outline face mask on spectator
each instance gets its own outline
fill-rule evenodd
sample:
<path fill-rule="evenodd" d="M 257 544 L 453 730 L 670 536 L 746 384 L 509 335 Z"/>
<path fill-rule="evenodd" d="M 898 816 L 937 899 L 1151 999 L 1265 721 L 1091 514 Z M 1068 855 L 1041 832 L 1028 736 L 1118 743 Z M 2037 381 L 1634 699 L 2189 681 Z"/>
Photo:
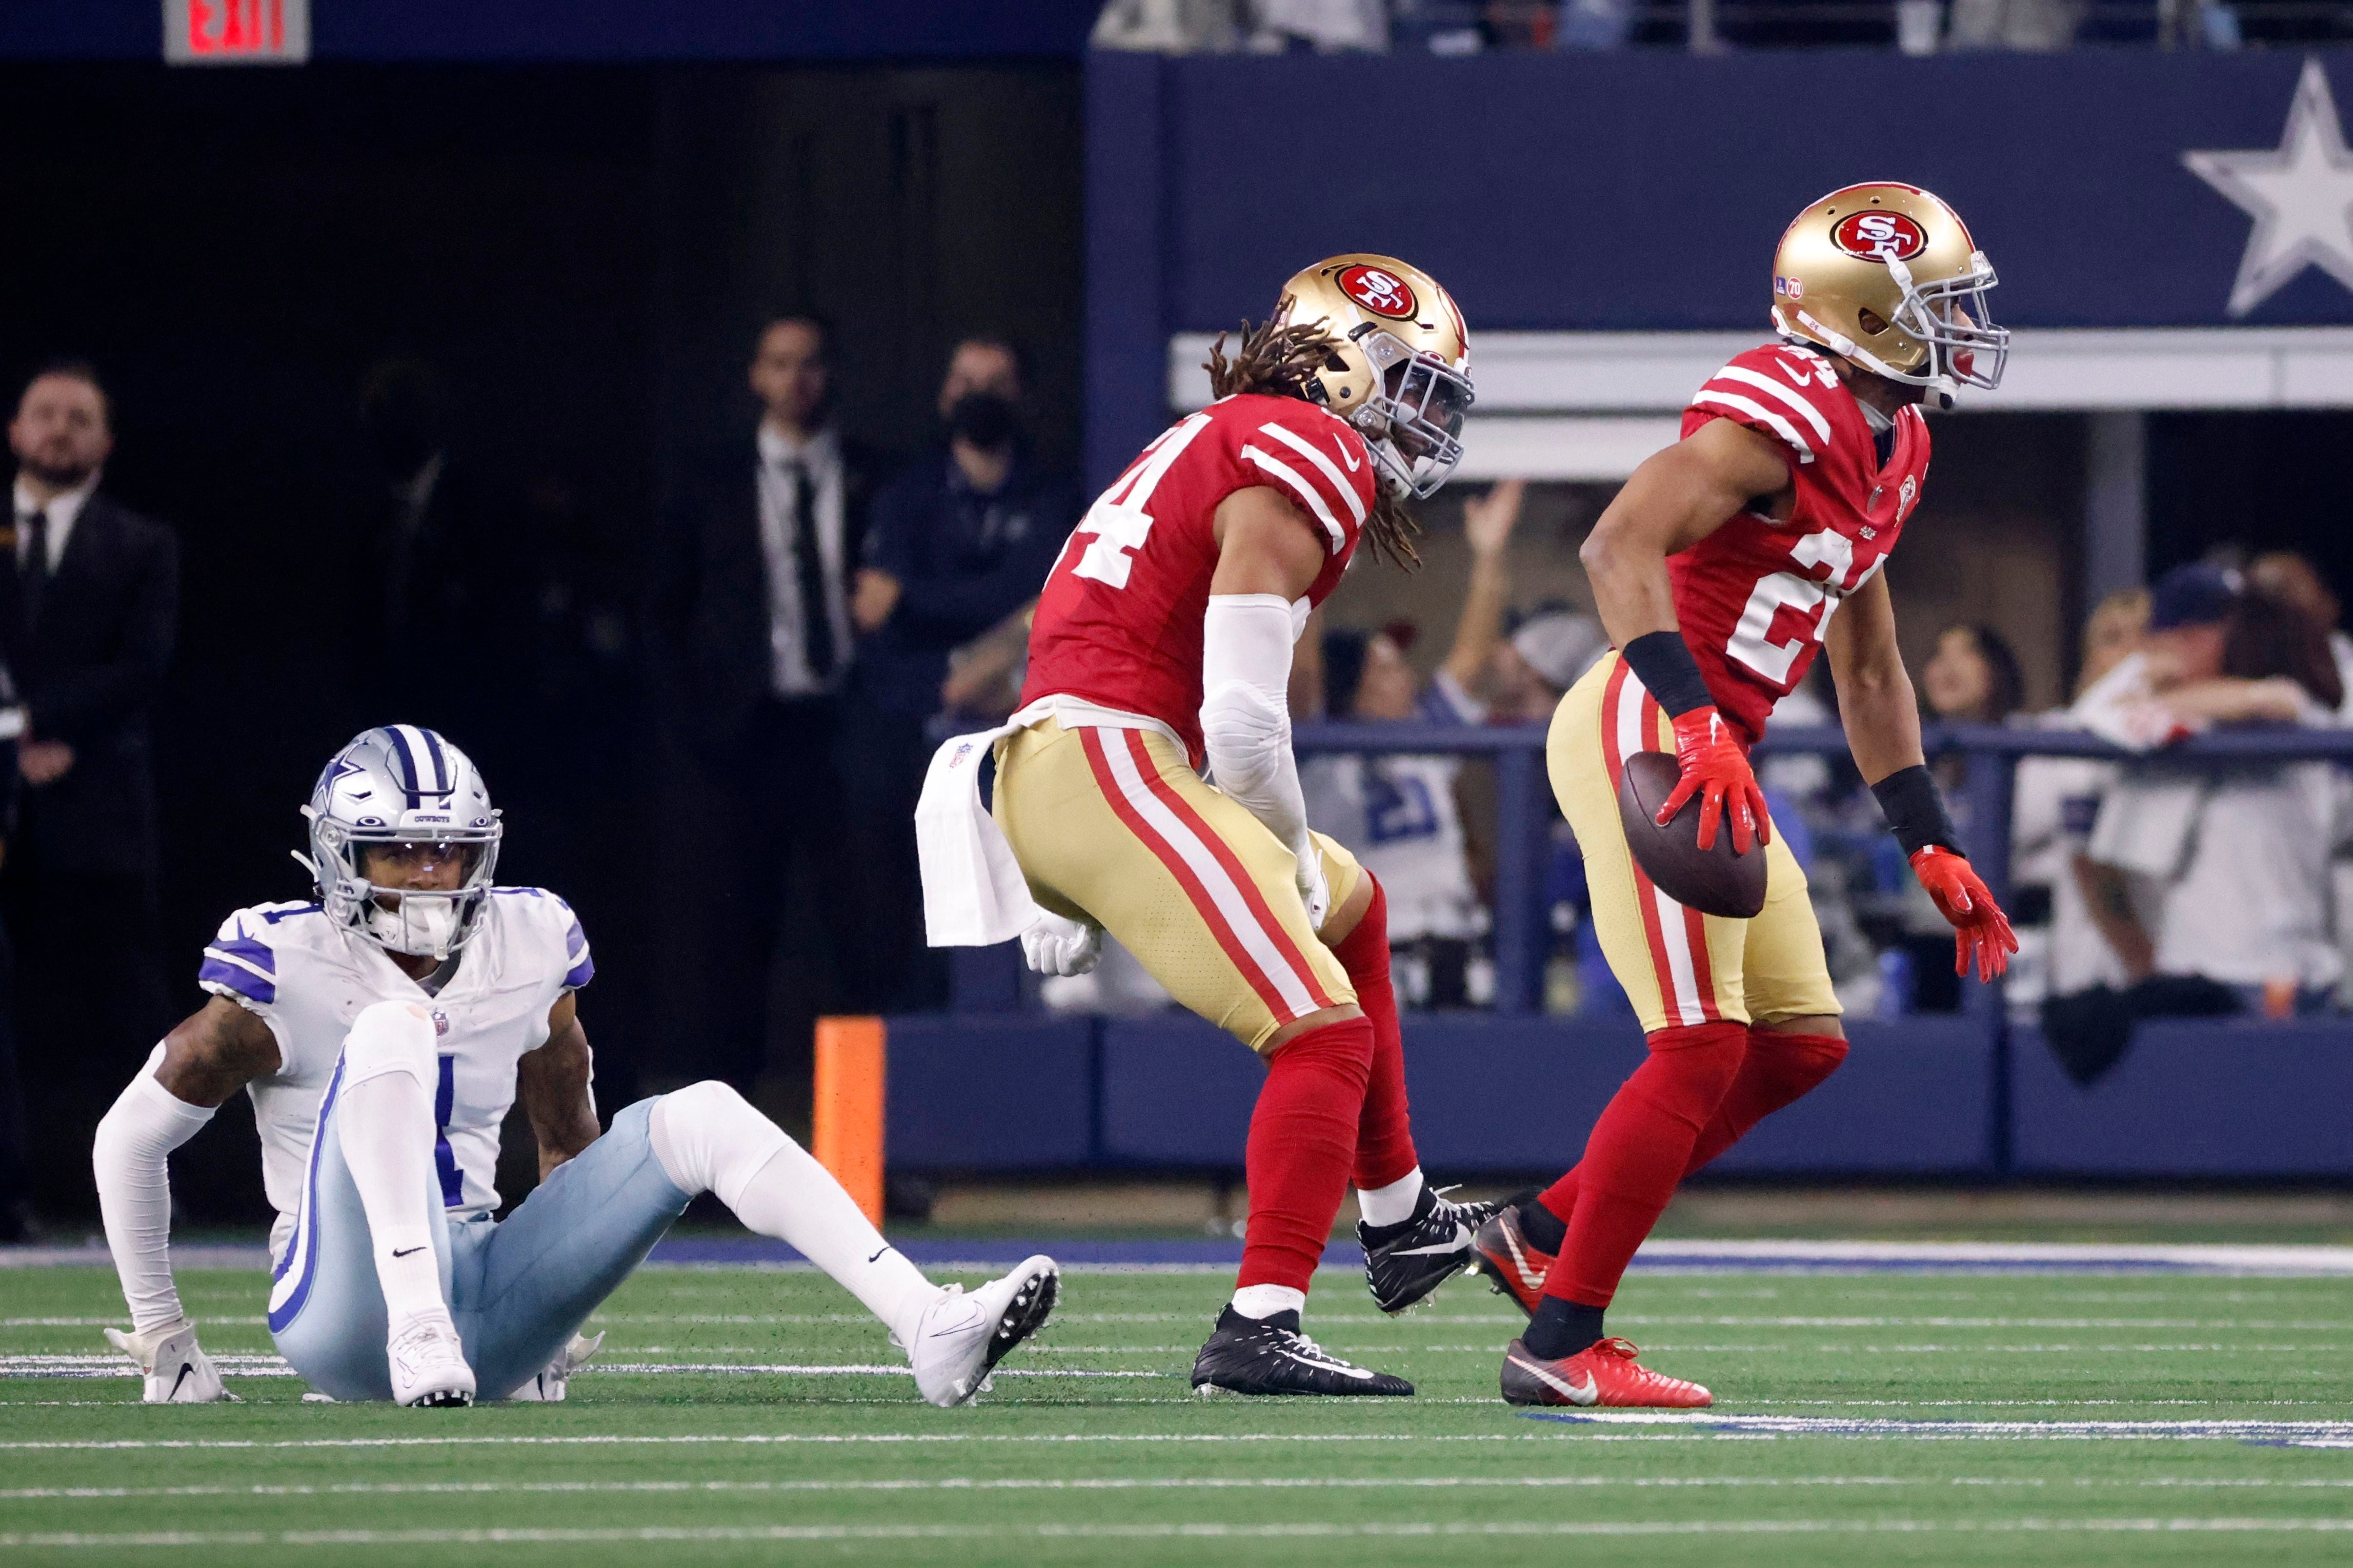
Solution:
<path fill-rule="evenodd" d="M 1019 412 L 1014 401 L 999 394 L 977 390 L 958 399 L 948 410 L 947 422 L 952 434 L 973 446 L 990 451 L 1010 444 L 1019 429 Z"/>

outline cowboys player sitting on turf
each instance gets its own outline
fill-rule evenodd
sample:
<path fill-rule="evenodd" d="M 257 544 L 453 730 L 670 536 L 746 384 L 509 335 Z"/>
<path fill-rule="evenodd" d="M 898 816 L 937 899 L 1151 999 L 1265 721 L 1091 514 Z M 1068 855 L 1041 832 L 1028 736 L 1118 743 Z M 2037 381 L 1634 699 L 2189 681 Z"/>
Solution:
<path fill-rule="evenodd" d="M 706 1081 L 622 1109 L 600 1136 L 575 994 L 595 973 L 581 924 L 564 900 L 540 889 L 491 886 L 501 827 L 480 777 L 465 755 L 431 731 L 398 724 L 362 733 L 328 763 L 306 808 L 319 902 L 259 905 L 231 915 L 206 952 L 199 981 L 214 998 L 166 1037 L 100 1125 L 93 1155 L 105 1226 L 133 1324 L 107 1336 L 142 1368 L 147 1403 L 207 1403 L 226 1394 L 183 1309 L 169 1271 L 167 1160 L 241 1086 L 252 1096 L 275 1224 L 268 1323 L 280 1352 L 314 1388 L 336 1399 L 452 1406 L 484 1398 L 561 1399 L 566 1379 L 596 1346 L 575 1332 L 698 1193 L 714 1192 L 749 1229 L 786 1241 L 856 1295 L 907 1351 L 921 1394 L 941 1406 L 970 1399 L 1000 1357 L 1043 1324 L 1059 1291 L 1057 1266 L 1039 1256 L 970 1295 L 934 1286 L 884 1240 L 826 1170 L 724 1083 Z M 491 1219 L 500 1125 L 519 1099 L 538 1139 L 542 1184 L 503 1223 Z"/>

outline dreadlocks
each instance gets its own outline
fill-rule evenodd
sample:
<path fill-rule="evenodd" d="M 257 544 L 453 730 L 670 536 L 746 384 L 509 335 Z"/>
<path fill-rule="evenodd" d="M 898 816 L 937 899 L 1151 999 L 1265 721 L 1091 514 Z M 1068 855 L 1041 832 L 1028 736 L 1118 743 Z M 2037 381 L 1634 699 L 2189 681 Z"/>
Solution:
<path fill-rule="evenodd" d="M 1226 333 L 1219 333 L 1203 367 L 1208 372 L 1214 398 L 1253 393 L 1321 403 L 1312 389 L 1337 344 L 1325 320 L 1293 324 L 1287 320 L 1291 300 L 1287 295 L 1268 321 L 1242 324 L 1240 343 L 1232 360 L 1225 355 Z M 1401 497 L 1389 484 L 1377 481 L 1375 499 L 1361 532 L 1375 553 L 1407 570 L 1418 569 L 1421 561 L 1412 541 L 1423 531 Z"/>

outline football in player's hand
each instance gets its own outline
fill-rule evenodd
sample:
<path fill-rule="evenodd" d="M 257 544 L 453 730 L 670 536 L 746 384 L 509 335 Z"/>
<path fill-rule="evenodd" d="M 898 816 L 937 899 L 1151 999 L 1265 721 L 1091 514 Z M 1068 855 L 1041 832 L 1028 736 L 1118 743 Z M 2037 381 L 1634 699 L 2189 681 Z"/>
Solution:
<path fill-rule="evenodd" d="M 1680 903 L 1708 915 L 1743 919 L 1756 917 L 1765 905 L 1767 881 L 1766 857 L 1761 843 L 1746 855 L 1736 854 L 1729 823 L 1720 823 L 1714 848 L 1703 852 L 1697 846 L 1701 800 L 1695 795 L 1662 827 L 1655 818 L 1674 788 L 1682 772 L 1674 755 L 1651 750 L 1629 755 L 1620 773 L 1618 798 L 1621 822 L 1634 858 L 1652 883 Z"/>

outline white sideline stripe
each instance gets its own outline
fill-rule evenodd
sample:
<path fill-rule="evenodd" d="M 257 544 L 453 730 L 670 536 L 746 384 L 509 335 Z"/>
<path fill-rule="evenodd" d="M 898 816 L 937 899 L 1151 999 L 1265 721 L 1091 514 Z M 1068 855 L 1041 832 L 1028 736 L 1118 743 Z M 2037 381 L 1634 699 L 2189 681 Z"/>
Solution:
<path fill-rule="evenodd" d="M 1766 408 L 1752 399 L 1737 394 L 1704 388 L 1693 400 L 1694 405 L 1714 404 L 1746 414 L 1769 426 L 1793 449 L 1801 464 L 1810 464 L 1814 459 L 1813 449 L 1785 417 Z"/>
<path fill-rule="evenodd" d="M 1938 1479 L 1834 1476 L 1797 1478 L 1553 1476 L 1531 1477 L 1252 1477 L 1225 1478 L 976 1479 L 962 1478 L 829 1480 L 363 1482 L 315 1485 L 27 1488 L 0 1490 L 0 1500 L 111 1500 L 174 1497 L 256 1497 L 352 1495 L 723 1493 L 874 1493 L 913 1491 L 1082 1491 L 1274 1489 L 1511 1489 L 1599 1487 L 1654 1489 L 1938 1486 Z M 2037 1481 L 1988 1483 L 2041 1485 Z"/>
<path fill-rule="evenodd" d="M 1341 468 L 1313 444 L 1279 424 L 1270 422 L 1261 426 L 1261 433 L 1271 436 L 1306 458 L 1324 473 L 1348 509 L 1355 522 L 1361 527 L 1366 520 L 1366 510 L 1353 485 L 1343 474 Z"/>
<path fill-rule="evenodd" d="M 1934 1520 L 1550 1521 L 1427 1523 L 1312 1522 L 1245 1525 L 1229 1523 L 958 1525 L 807 1525 L 289 1531 L 285 1531 L 0 1532 L 0 1548 L 93 1548 L 227 1546 L 477 1545 L 576 1543 L 1026 1539 L 1083 1540 L 1740 1536 L 1752 1535 L 2244 1533 L 2353 1531 L 2353 1519 L 2292 1517 Z"/>
<path fill-rule="evenodd" d="M 1828 420 L 1808 399 L 1787 385 L 1761 374 L 1741 366 L 1727 365 L 1710 379 L 1717 381 L 1733 380 L 1762 389 L 1802 416 L 1825 445 L 1832 440 L 1832 432 Z"/>
<path fill-rule="evenodd" d="M 722 1373 L 815 1376 L 913 1375 L 905 1363 L 807 1363 L 712 1362 L 598 1362 L 574 1375 L 594 1373 L 633 1374 Z M 56 1378 L 133 1377 L 137 1371 L 120 1354 L 60 1353 L 0 1355 L 0 1375 Z M 274 1354 L 228 1352 L 211 1356 L 216 1367 L 231 1376 L 290 1377 L 297 1375 L 284 1358 Z M 1154 1371 L 1012 1368 L 998 1365 L 990 1376 L 1106 1379 L 1155 1378 L 1176 1374 Z"/>
<path fill-rule="evenodd" d="M 1329 552 L 1337 553 L 1345 545 L 1345 532 L 1314 487 L 1294 469 L 1276 458 L 1254 446 L 1245 445 L 1240 452 L 1240 457 L 1252 461 L 1294 491 L 1324 526 L 1330 538 Z"/>
<path fill-rule="evenodd" d="M 1296 1018 L 1318 1010 L 1303 979 L 1285 959 L 1271 935 L 1257 921 L 1242 894 L 1213 853 L 1145 783 L 1127 742 L 1127 732 L 1103 730 L 1102 747 L 1114 779 L 1133 808 L 1196 875 L 1232 933 Z"/>

